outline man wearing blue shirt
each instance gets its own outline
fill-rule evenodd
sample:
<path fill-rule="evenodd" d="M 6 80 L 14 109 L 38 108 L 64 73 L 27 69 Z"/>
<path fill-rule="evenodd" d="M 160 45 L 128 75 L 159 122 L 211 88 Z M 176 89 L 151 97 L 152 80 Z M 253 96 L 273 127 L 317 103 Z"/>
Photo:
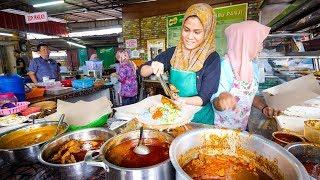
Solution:
<path fill-rule="evenodd" d="M 40 44 L 37 46 L 37 50 L 40 56 L 40 57 L 32 59 L 31 61 L 28 69 L 28 73 L 33 83 L 43 82 L 43 77 L 46 77 L 50 79 L 54 79 L 59 82 L 60 76 L 60 69 L 56 61 L 51 59 L 49 59 L 50 51 L 47 44 Z"/>

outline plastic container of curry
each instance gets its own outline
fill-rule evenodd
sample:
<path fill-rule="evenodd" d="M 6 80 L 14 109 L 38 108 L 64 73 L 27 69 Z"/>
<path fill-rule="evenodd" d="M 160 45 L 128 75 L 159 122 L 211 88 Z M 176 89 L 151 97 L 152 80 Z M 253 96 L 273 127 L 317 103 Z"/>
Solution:
<path fill-rule="evenodd" d="M 41 122 L 33 124 L 26 125 L 0 134 L 0 158 L 4 159 L 7 162 L 14 164 L 14 163 L 29 162 L 38 162 L 37 156 L 40 151 L 40 146 L 45 143 L 55 138 L 55 134 L 57 129 L 57 123 L 59 122 L 53 121 L 48 121 L 46 122 Z M 64 122 L 60 126 L 59 134 L 65 133 L 68 128 L 68 124 Z"/>

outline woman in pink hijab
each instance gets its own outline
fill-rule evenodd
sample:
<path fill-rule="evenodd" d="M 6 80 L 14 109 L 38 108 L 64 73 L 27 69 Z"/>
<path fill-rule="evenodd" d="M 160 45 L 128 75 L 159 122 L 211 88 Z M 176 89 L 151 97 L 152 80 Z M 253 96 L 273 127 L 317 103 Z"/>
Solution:
<path fill-rule="evenodd" d="M 255 21 L 244 21 L 244 22 L 232 24 L 225 31 L 227 39 L 227 52 L 221 63 L 221 73 L 219 87 L 217 93 L 218 97 L 214 96 L 211 98 L 215 111 L 215 117 L 214 124 L 218 127 L 220 127 L 245 130 L 247 126 L 252 104 L 256 108 L 260 109 L 265 116 L 270 117 L 277 115 L 279 112 L 270 107 L 268 107 L 260 97 L 255 96 L 258 90 L 258 82 L 253 69 L 254 69 L 252 61 L 257 57 L 263 48 L 262 43 L 269 33 L 270 28 Z"/>

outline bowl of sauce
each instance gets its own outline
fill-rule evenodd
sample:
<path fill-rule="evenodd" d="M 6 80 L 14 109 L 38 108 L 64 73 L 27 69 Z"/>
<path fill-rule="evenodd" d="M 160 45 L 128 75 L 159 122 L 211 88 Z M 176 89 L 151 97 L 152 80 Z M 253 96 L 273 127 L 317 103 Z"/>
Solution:
<path fill-rule="evenodd" d="M 135 153 L 133 149 L 137 146 L 139 139 L 139 131 L 134 131 L 116 136 L 108 141 L 105 146 L 103 151 L 105 159 L 111 164 L 119 167 L 126 168 L 145 168 L 164 163 L 165 161 L 169 161 L 169 147 L 173 139 L 169 134 L 157 131 L 149 130 L 144 130 L 144 136 L 142 140 L 142 144 L 143 144 L 149 148 L 150 153 L 146 155 L 140 155 Z"/>
<path fill-rule="evenodd" d="M 286 146 L 285 145 L 285 149 L 286 149 L 298 159 L 303 165 L 311 177 L 315 179 L 320 179 L 320 157 L 319 159 L 320 151 L 320 146 L 315 144 L 307 143 L 294 143 Z"/>
<path fill-rule="evenodd" d="M 273 141 L 274 141 L 280 145 L 282 146 L 286 146 L 288 144 L 298 142 L 305 142 L 305 140 L 301 137 L 295 134 L 287 132 L 279 131 L 272 133 Z"/>

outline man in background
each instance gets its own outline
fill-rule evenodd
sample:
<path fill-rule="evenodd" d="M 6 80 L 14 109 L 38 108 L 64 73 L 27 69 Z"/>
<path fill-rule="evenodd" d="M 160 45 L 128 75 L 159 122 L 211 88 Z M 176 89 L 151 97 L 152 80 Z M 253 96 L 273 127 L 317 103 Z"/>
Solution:
<path fill-rule="evenodd" d="M 55 60 L 53 60 L 49 58 L 50 52 L 48 45 L 44 44 L 39 44 L 37 47 L 38 54 L 41 56 L 30 61 L 29 70 L 28 74 L 30 77 L 33 83 L 43 82 L 43 78 L 54 79 L 57 81 L 61 80 L 60 79 L 60 68 Z"/>

